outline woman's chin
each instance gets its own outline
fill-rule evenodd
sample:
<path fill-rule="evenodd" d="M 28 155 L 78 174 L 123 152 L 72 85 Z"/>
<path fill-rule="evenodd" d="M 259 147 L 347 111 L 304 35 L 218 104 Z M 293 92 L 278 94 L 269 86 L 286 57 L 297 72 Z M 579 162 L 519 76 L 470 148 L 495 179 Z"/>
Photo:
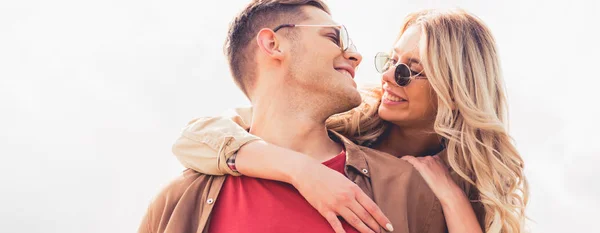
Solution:
<path fill-rule="evenodd" d="M 379 117 L 384 120 L 390 122 L 397 122 L 405 120 L 403 116 L 402 118 L 401 115 L 403 115 L 402 111 L 394 110 L 390 109 L 383 105 L 380 105 L 379 109 L 378 110 Z"/>

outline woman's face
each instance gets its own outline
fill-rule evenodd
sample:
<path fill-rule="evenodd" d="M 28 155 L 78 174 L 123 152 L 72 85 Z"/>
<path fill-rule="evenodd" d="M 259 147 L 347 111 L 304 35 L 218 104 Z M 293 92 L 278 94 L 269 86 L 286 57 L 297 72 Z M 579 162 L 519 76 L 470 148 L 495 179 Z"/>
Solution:
<path fill-rule="evenodd" d="M 420 48 L 425 46 L 422 35 L 421 27 L 413 26 L 407 29 L 396 43 L 394 47 L 394 51 L 391 55 L 394 65 L 383 74 L 381 82 L 383 91 L 382 102 L 378 109 L 380 117 L 385 120 L 400 126 L 409 127 L 429 127 L 434 122 L 437 110 L 437 97 L 429 82 L 421 64 Z M 405 86 L 400 86 L 396 83 L 394 75 L 397 63 L 404 63 L 409 67 L 413 75 L 409 84 Z M 419 75 L 415 74 L 422 73 Z"/>

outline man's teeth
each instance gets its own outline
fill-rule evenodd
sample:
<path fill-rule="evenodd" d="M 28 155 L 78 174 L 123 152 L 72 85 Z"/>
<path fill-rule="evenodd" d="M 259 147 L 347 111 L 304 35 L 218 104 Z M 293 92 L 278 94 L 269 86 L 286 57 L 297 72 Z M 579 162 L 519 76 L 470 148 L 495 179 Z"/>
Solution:
<path fill-rule="evenodd" d="M 405 101 L 404 99 L 390 94 L 386 92 L 384 94 L 384 98 L 391 101 L 396 102 Z"/>

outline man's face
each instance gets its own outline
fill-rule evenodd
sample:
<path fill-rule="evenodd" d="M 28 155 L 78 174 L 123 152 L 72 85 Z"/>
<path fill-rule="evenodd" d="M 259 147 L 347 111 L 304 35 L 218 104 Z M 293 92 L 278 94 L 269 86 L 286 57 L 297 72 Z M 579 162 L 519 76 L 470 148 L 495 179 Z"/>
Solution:
<path fill-rule="evenodd" d="M 284 62 L 288 69 L 289 85 L 301 89 L 300 93 L 304 93 L 297 98 L 317 97 L 321 103 L 315 104 L 315 107 L 325 107 L 336 113 L 347 111 L 359 105 L 361 101 L 354 79 L 355 70 L 362 60 L 361 55 L 352 48 L 343 52 L 341 48 L 339 28 L 333 27 L 295 27 L 284 30 L 296 30 L 297 38 L 292 42 L 291 49 Z M 302 9 L 310 18 L 302 22 L 290 22 L 295 24 L 310 25 L 340 25 L 333 21 L 330 15 L 315 7 L 307 6 Z"/>

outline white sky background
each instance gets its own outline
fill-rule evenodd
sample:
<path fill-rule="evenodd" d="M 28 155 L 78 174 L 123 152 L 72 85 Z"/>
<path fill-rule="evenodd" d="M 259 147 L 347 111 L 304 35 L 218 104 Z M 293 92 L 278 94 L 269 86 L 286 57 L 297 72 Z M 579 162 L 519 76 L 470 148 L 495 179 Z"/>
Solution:
<path fill-rule="evenodd" d="M 0 7 L 0 232 L 134 232 L 151 199 L 161 187 L 183 169 L 169 151 L 181 128 L 193 117 L 217 114 L 229 108 L 249 104 L 230 78 L 222 48 L 228 23 L 248 0 L 222 1 L 175 0 L 165 1 L 115 0 L 93 1 L 59 0 L 50 1 L 30 0 L 12 1 L 2 0 Z M 526 170 L 531 187 L 530 217 L 535 221 L 529 225 L 534 233 L 595 232 L 600 204 L 599 170 L 600 154 L 598 87 L 599 37 L 600 5 L 593 1 L 421 1 L 391 0 L 387 1 L 329 0 L 334 18 L 347 26 L 364 59 L 357 75 L 358 82 L 377 82 L 379 78 L 372 65 L 375 52 L 389 49 L 398 32 L 401 21 L 407 13 L 424 8 L 461 7 L 477 15 L 487 23 L 497 38 L 509 96 L 511 132 L 526 162 Z"/>

